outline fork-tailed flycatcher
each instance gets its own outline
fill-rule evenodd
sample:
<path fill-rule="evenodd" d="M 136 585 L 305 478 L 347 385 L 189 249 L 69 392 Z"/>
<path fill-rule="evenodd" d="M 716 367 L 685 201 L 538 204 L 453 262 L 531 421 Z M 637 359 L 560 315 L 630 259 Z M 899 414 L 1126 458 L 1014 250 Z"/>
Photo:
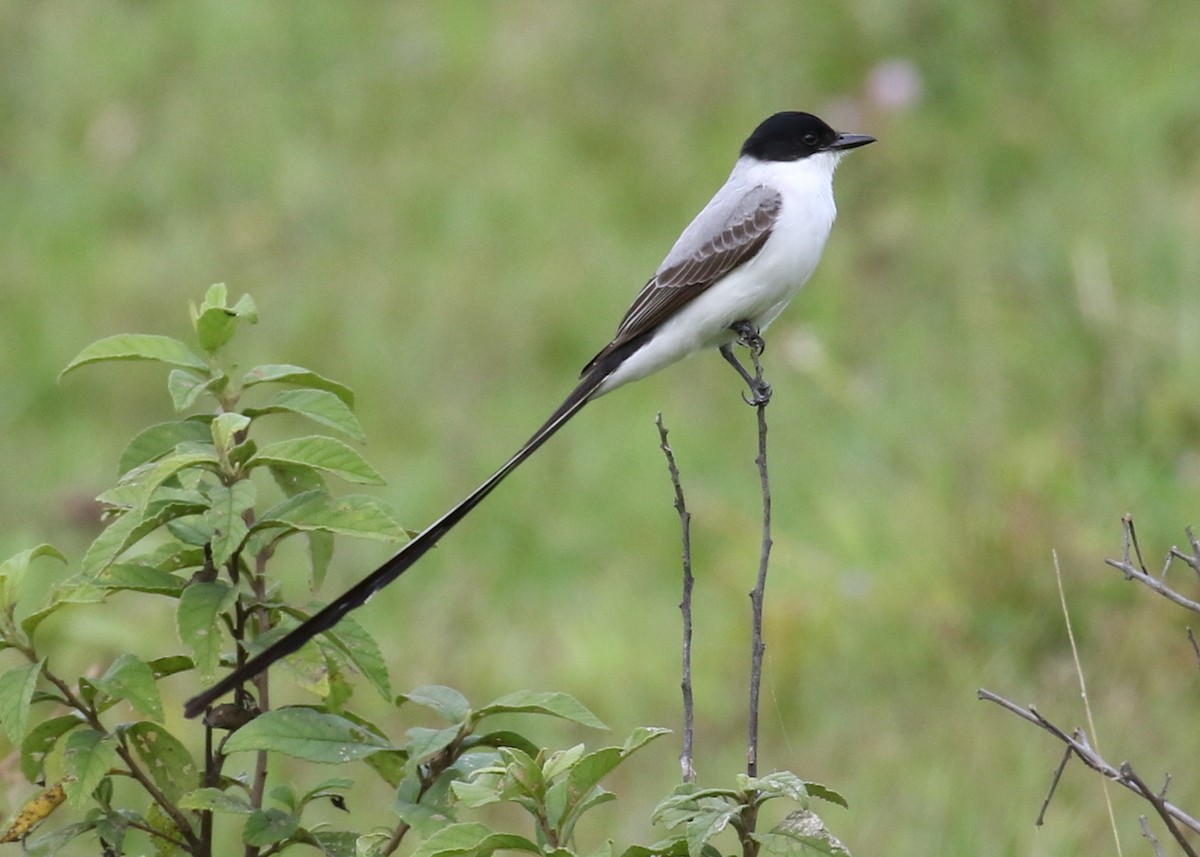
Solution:
<path fill-rule="evenodd" d="M 680 236 L 660 266 L 639 293 L 619 325 L 614 339 L 587 364 L 577 385 L 553 414 L 508 461 L 470 494 L 414 538 L 384 564 L 323 609 L 259 653 L 245 661 L 220 682 L 186 702 L 185 715 L 195 717 L 218 698 L 332 626 L 415 563 L 519 465 L 591 400 L 705 349 L 718 348 L 751 385 L 755 401 L 763 401 L 770 388 L 756 386 L 730 349 L 735 340 L 762 348 L 759 334 L 774 320 L 811 275 L 821 255 L 836 214 L 831 182 L 836 167 L 846 151 L 875 141 L 872 136 L 838 133 L 817 117 L 803 112 L 780 112 L 763 121 L 746 140 L 729 178 Z"/>

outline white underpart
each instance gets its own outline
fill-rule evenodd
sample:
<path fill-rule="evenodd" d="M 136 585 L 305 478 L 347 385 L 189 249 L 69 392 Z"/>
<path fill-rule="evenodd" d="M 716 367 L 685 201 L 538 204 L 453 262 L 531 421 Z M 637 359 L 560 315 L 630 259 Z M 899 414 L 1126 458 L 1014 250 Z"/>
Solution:
<path fill-rule="evenodd" d="M 729 326 L 746 319 L 763 332 L 786 306 L 812 274 L 818 262 L 836 216 L 831 180 L 842 152 L 823 152 L 797 161 L 765 162 L 747 158 L 739 159 L 726 184 L 681 236 L 675 248 L 684 242 L 699 248 L 709 236 L 699 234 L 695 227 L 703 225 L 702 233 L 715 227 L 703 223 L 709 210 L 726 194 L 741 194 L 761 184 L 777 190 L 782 196 L 782 209 L 771 233 L 758 254 L 706 290 L 659 327 L 646 344 L 624 361 L 598 388 L 593 398 L 649 375 L 696 352 L 716 348 L 737 338 Z"/>

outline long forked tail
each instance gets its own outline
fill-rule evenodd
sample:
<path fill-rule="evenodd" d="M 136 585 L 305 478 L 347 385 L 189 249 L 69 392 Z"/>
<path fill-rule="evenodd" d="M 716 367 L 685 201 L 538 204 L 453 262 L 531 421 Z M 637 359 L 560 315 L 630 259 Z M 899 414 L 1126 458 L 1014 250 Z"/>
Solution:
<path fill-rule="evenodd" d="M 598 365 L 590 366 L 584 377 L 554 413 L 507 462 L 465 498 L 416 536 L 380 567 L 325 607 L 267 648 L 246 661 L 217 683 L 185 703 L 184 715 L 190 719 L 201 713 L 217 699 L 262 672 L 279 659 L 295 652 L 313 637 L 334 627 L 343 616 L 363 604 L 414 564 L 473 509 L 507 476 L 532 454 L 587 403 L 603 382 L 640 342 L 610 355 Z"/>

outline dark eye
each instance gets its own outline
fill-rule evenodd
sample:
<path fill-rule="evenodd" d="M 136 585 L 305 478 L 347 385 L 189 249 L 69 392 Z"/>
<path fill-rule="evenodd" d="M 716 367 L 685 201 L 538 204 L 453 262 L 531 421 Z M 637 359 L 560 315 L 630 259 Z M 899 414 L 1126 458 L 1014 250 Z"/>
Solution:
<path fill-rule="evenodd" d="M 808 133 L 802 138 L 802 142 L 807 146 L 814 147 L 818 144 L 818 136 L 814 133 Z"/>

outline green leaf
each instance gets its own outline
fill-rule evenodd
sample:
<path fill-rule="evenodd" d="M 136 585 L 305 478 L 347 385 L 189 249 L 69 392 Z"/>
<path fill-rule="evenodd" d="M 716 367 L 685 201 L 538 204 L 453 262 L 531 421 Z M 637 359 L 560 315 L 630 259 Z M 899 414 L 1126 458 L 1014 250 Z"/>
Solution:
<path fill-rule="evenodd" d="M 26 853 L 43 857 L 53 857 L 72 840 L 93 830 L 95 826 L 94 821 L 87 821 L 70 824 L 46 834 L 29 839 L 23 846 Z"/>
<path fill-rule="evenodd" d="M 731 820 L 741 814 L 742 806 L 734 804 L 726 806 L 704 807 L 695 812 L 685 825 L 685 836 L 690 857 L 700 857 L 709 841 L 725 829 Z"/>
<path fill-rule="evenodd" d="M 458 724 L 465 722 L 470 712 L 469 701 L 459 691 L 445 686 L 427 685 L 399 695 L 399 698 L 430 709 L 449 722 Z"/>
<path fill-rule="evenodd" d="M 38 626 L 48 617 L 69 604 L 89 604 L 102 602 L 105 598 L 105 592 L 80 576 L 75 576 L 54 587 L 50 595 L 48 604 L 25 617 L 21 622 L 21 630 L 28 637 L 32 637 Z"/>
<path fill-rule="evenodd" d="M 407 537 L 408 533 L 396 520 L 390 507 L 376 498 L 366 495 L 348 495 L 332 499 L 324 488 L 299 493 L 286 499 L 265 512 L 252 529 L 256 531 L 281 526 L 302 531 L 320 531 L 329 533 L 391 542 Z"/>
<path fill-rule="evenodd" d="M 4 610 L 16 604 L 21 594 L 24 578 L 31 563 L 36 559 L 49 556 L 55 558 L 64 563 L 68 562 L 64 555 L 51 545 L 44 543 L 32 548 L 18 553 L 0 562 L 0 610 Z"/>
<path fill-rule="evenodd" d="M 20 745 L 25 737 L 33 693 L 44 662 L 39 662 L 9 669 L 0 675 L 0 723 L 11 744 Z"/>
<path fill-rule="evenodd" d="M 392 808 L 393 813 L 404 822 L 414 829 L 423 838 L 428 838 L 452 820 L 443 807 L 414 803 L 406 801 L 398 800 L 393 803 Z"/>
<path fill-rule="evenodd" d="M 157 680 L 166 677 L 194 668 L 194 661 L 189 657 L 182 655 L 171 655 L 150 660 L 148 664 Z"/>
<path fill-rule="evenodd" d="M 461 730 L 459 726 L 453 726 L 438 730 L 421 727 L 414 727 L 407 730 L 406 735 L 409 739 L 403 748 L 408 754 L 408 764 L 410 768 L 429 759 L 449 746 L 459 735 Z"/>
<path fill-rule="evenodd" d="M 818 783 L 810 782 L 806 782 L 806 789 L 808 794 L 813 797 L 842 806 L 848 810 L 849 806 L 847 799 L 840 793 L 833 789 Z"/>
<path fill-rule="evenodd" d="M 241 387 L 248 388 L 263 383 L 281 383 L 327 390 L 340 398 L 347 405 L 353 408 L 354 394 L 350 388 L 303 367 L 285 364 L 268 364 L 253 368 L 242 377 Z"/>
<path fill-rule="evenodd" d="M 543 777 L 541 768 L 536 759 L 515 748 L 504 748 L 499 752 L 506 763 L 504 771 L 510 785 L 506 786 L 502 794 L 503 799 L 510 800 L 523 795 L 533 797 L 540 802 L 545 792 L 546 783 Z M 483 769 L 478 773 L 483 773 Z"/>
<path fill-rule="evenodd" d="M 381 852 L 367 850 L 371 847 L 364 842 L 364 851 L 358 848 L 360 842 L 369 838 L 365 836 L 361 837 L 357 832 L 322 829 L 318 830 L 302 831 L 308 835 L 302 839 L 299 835 L 298 840 L 314 846 L 326 857 L 370 857 Z M 389 835 L 384 831 L 379 843 L 381 847 L 388 841 Z"/>
<path fill-rule="evenodd" d="M 506 713 L 531 713 L 553 716 L 593 728 L 605 730 L 609 728 L 583 705 L 568 694 L 557 692 L 538 692 L 525 690 L 508 694 L 477 710 L 474 715 L 475 723 L 491 715 Z"/>
<path fill-rule="evenodd" d="M 228 291 L 225 283 L 214 283 L 209 286 L 198 309 L 189 300 L 189 309 L 194 321 L 205 311 L 212 308 L 226 309 Z"/>
<path fill-rule="evenodd" d="M 565 750 L 561 750 L 551 753 L 542 766 L 542 775 L 545 780 L 549 781 L 572 768 L 584 755 L 586 749 L 585 745 L 581 743 Z M 619 753 L 615 747 L 611 749 Z"/>
<path fill-rule="evenodd" d="M 104 674 L 95 680 L 96 686 L 113 699 L 126 699 L 135 711 L 160 723 L 163 716 L 162 702 L 155 681 L 155 676 L 150 666 L 133 654 L 127 653 L 119 656 Z"/>
<path fill-rule="evenodd" d="M 177 623 L 180 639 L 195 652 L 195 662 L 201 679 L 207 681 L 212 678 L 219 660 L 222 637 L 220 630 L 220 614 L 231 607 L 236 599 L 236 590 L 220 582 L 192 583 L 183 590 L 177 610 Z"/>
<path fill-rule="evenodd" d="M 397 749 L 386 740 L 345 718 L 304 708 L 288 708 L 267 712 L 232 734 L 224 746 L 226 752 L 267 750 L 313 762 L 329 764 L 348 762 L 385 750 Z"/>
<path fill-rule="evenodd" d="M 65 750 L 65 771 L 69 778 L 64 784 L 68 802 L 75 807 L 81 807 L 102 780 L 110 775 L 111 770 L 124 767 L 117 752 L 115 737 L 90 729 L 81 729 L 70 732 L 66 737 Z"/>
<path fill-rule="evenodd" d="M 217 813 L 250 815 L 254 810 L 248 800 L 240 794 L 233 792 L 227 792 L 214 787 L 207 787 L 192 790 L 183 795 L 178 801 L 180 808 L 194 810 L 209 810 Z"/>
<path fill-rule="evenodd" d="M 406 753 L 398 751 L 382 751 L 366 758 L 366 764 L 386 783 L 394 789 L 397 787 L 403 777 L 407 758 Z"/>
<path fill-rule="evenodd" d="M 232 308 L 233 313 L 239 318 L 253 324 L 257 323 L 258 319 L 258 314 L 255 302 L 249 294 L 243 294 Z"/>
<path fill-rule="evenodd" d="M 385 701 L 390 701 L 392 697 L 387 665 L 377 643 L 362 626 L 350 617 L 346 615 L 327 635 L 339 643 L 345 653 Z"/>
<path fill-rule="evenodd" d="M 331 533 L 322 531 L 313 531 L 306 533 L 308 545 L 309 572 L 308 576 L 310 589 L 316 590 L 322 586 L 332 558 L 334 547 L 334 538 Z"/>
<path fill-rule="evenodd" d="M 687 854 L 686 842 L 676 837 L 672 837 L 649 846 L 634 845 L 627 848 L 619 857 L 682 857 Z"/>
<path fill-rule="evenodd" d="M 299 827 L 300 818 L 276 808 L 255 811 L 247 820 L 243 829 L 242 838 L 247 845 L 255 847 L 267 846 L 285 839 L 292 835 Z"/>
<path fill-rule="evenodd" d="M 291 784 L 285 783 L 280 783 L 269 790 L 268 795 L 273 801 L 282 805 L 292 812 L 296 812 L 298 808 L 298 797 L 294 788 Z"/>
<path fill-rule="evenodd" d="M 173 451 L 179 444 L 187 442 L 203 442 L 211 439 L 211 431 L 206 419 L 186 419 L 156 424 L 146 428 L 132 439 L 121 454 L 119 462 L 119 473 L 124 474 L 143 464 L 157 459 Z"/>
<path fill-rule="evenodd" d="M 131 822 L 144 824 L 144 819 L 139 815 L 131 811 L 118 811 L 97 809 L 88 814 L 95 822 L 95 831 L 104 844 L 106 851 L 112 854 L 125 854 L 125 837 Z M 97 799 L 101 802 L 102 807 L 110 806 L 111 798 L 110 794 Z M 104 782 L 111 791 L 111 779 Z"/>
<path fill-rule="evenodd" d="M 111 591 L 133 591 L 154 594 L 179 595 L 186 584 L 185 580 L 169 572 L 153 566 L 134 563 L 117 563 L 107 567 L 92 581 L 100 588 Z"/>
<path fill-rule="evenodd" d="M 756 833 L 751 835 L 770 853 L 789 857 L 800 857 L 813 853 L 829 855 L 833 857 L 849 857 L 850 853 L 840 841 L 827 828 L 819 816 L 809 810 L 801 809 L 788 814 L 781 822 L 768 833 Z"/>
<path fill-rule="evenodd" d="M 285 496 L 290 497 L 310 491 L 317 490 L 328 491 L 324 478 L 317 472 L 306 466 L 299 467 L 287 465 L 269 466 L 270 473 L 278 486 Z"/>
<path fill-rule="evenodd" d="M 194 321 L 194 325 L 201 348 L 211 354 L 215 353 L 231 339 L 237 330 L 237 316 L 230 310 L 223 307 L 209 307 L 199 314 Z"/>
<path fill-rule="evenodd" d="M 264 446 L 247 462 L 247 469 L 263 465 L 293 465 L 306 466 L 336 475 L 350 482 L 368 484 L 383 484 L 384 480 L 379 475 L 362 456 L 346 444 L 333 438 L 316 435 L 281 441 Z"/>
<path fill-rule="evenodd" d="M 199 780 L 200 772 L 187 748 L 170 732 L 162 726 L 148 721 L 141 721 L 128 727 L 125 731 L 126 740 L 143 764 L 143 768 L 148 772 L 158 788 L 169 800 L 177 801 L 189 786 Z"/>
<path fill-rule="evenodd" d="M 455 781 L 450 784 L 450 789 L 454 796 L 455 804 L 468 809 L 477 809 L 487 805 L 501 802 L 504 798 L 501 792 L 502 778 L 493 772 L 486 772 L 466 781 Z"/>
<path fill-rule="evenodd" d="M 446 826 L 422 842 L 412 853 L 413 857 L 486 857 L 498 850 L 516 850 L 541 855 L 541 851 L 535 843 L 518 835 L 496 833 L 482 823 L 459 823 Z"/>
<path fill-rule="evenodd" d="M 248 416 L 256 418 L 268 414 L 291 413 L 303 416 L 317 423 L 339 431 L 358 441 L 365 441 L 365 435 L 359 422 L 343 399 L 328 390 L 301 388 L 281 391 L 260 407 L 247 407 L 244 412 Z"/>
<path fill-rule="evenodd" d="M 228 455 L 232 448 L 237 445 L 237 434 L 247 429 L 251 422 L 250 417 L 244 414 L 233 412 L 227 412 L 219 415 L 211 422 L 211 436 L 214 444 L 219 454 Z"/>
<path fill-rule="evenodd" d="M 211 508 L 205 517 L 207 525 L 211 532 L 210 547 L 213 565 L 223 566 L 239 548 L 250 531 L 242 514 L 256 503 L 256 488 L 250 480 L 240 480 L 227 487 L 223 485 L 214 486 L 210 492 Z"/>
<path fill-rule="evenodd" d="M 540 749 L 525 736 L 511 730 L 499 730 L 480 735 L 471 735 L 464 744 L 471 747 L 490 747 L 494 748 L 513 747 L 521 750 L 531 756 L 536 756 Z"/>
<path fill-rule="evenodd" d="M 176 369 L 169 372 L 167 385 L 174 409 L 178 412 L 183 412 L 192 406 L 200 395 L 224 380 L 224 376 L 219 376 L 215 378 L 185 369 Z"/>
<path fill-rule="evenodd" d="M 201 347 L 209 353 L 215 352 L 230 340 L 238 328 L 238 322 L 243 319 L 252 324 L 258 321 L 258 311 L 250 295 L 244 294 L 235 306 L 226 306 L 228 294 L 224 283 L 215 283 L 204 296 L 204 302 L 198 307 L 191 305 L 192 323 Z"/>
<path fill-rule="evenodd" d="M 152 498 L 165 482 L 185 470 L 196 468 L 216 469 L 219 465 L 213 455 L 206 453 L 174 454 L 142 470 L 134 471 L 140 491 L 135 507 L 111 523 L 92 543 L 81 562 L 82 571 L 89 575 L 96 575 L 131 546 L 173 518 L 195 511 L 194 503 L 169 499 L 161 503 L 151 503 Z"/>
<path fill-rule="evenodd" d="M 69 362 L 59 375 L 60 379 L 68 373 L 82 366 L 99 362 L 119 360 L 145 360 L 205 371 L 209 369 L 207 361 L 198 355 L 180 341 L 166 336 L 140 334 L 119 334 L 96 341 L 86 347 Z"/>
<path fill-rule="evenodd" d="M 29 782 L 38 782 L 44 779 L 43 763 L 46 755 L 55 745 L 62 736 L 83 724 L 82 715 L 73 713 L 49 719 L 35 725 L 21 743 L 21 771 Z"/>
<path fill-rule="evenodd" d="M 122 515 L 106 527 L 89 547 L 81 561 L 81 571 L 88 577 L 97 576 L 134 545 L 170 521 L 205 509 L 192 503 L 161 503 L 148 510 L 145 516 L 139 515 L 137 510 L 132 510 Z"/>

